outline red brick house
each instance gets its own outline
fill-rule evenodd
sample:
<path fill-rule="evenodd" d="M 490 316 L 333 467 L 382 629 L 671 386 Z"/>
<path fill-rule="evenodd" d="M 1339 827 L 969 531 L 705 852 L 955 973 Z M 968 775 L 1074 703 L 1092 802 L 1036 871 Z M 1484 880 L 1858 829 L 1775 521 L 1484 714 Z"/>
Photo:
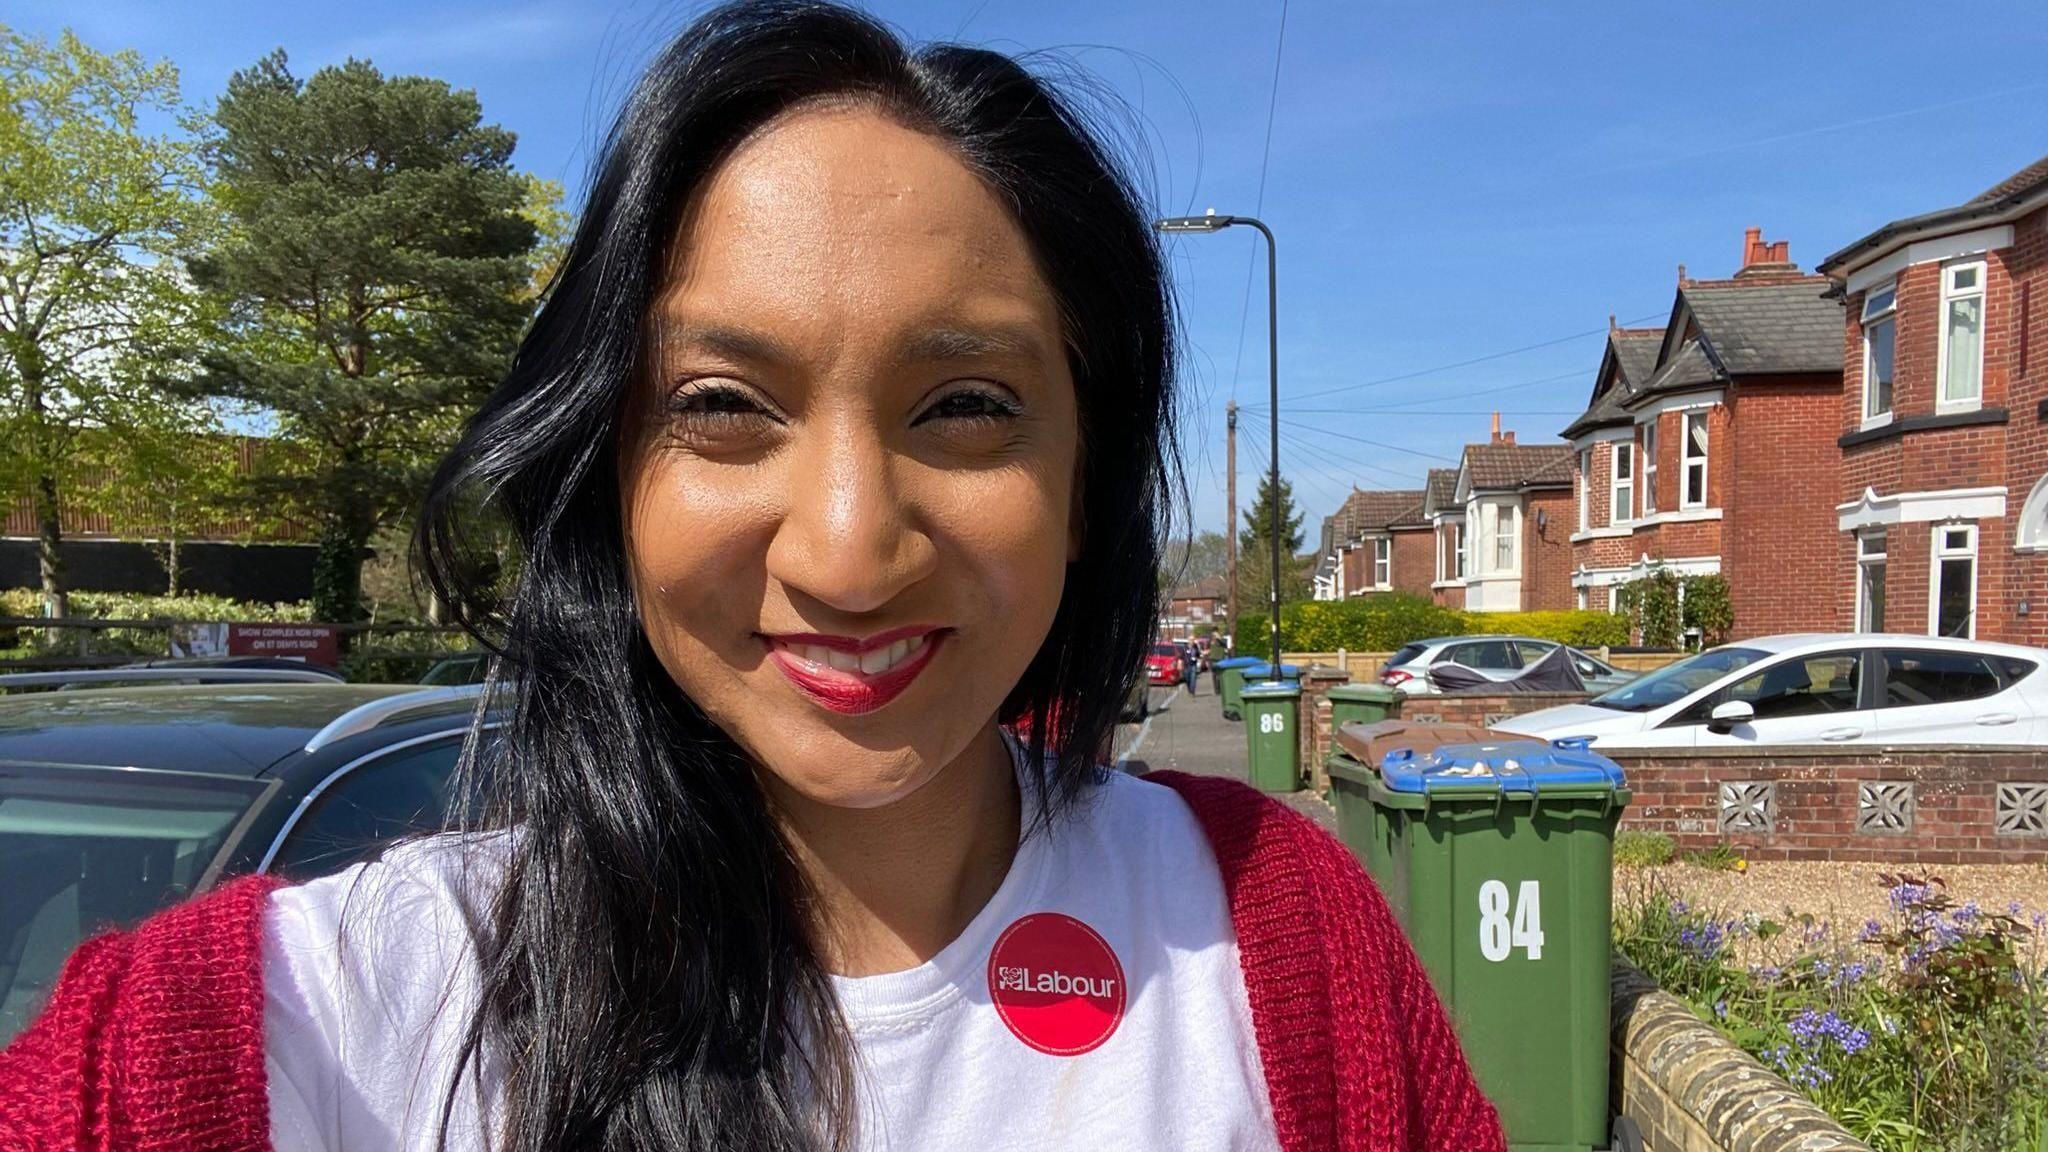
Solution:
<path fill-rule="evenodd" d="M 1319 562 L 1316 594 L 1318 599 L 1338 599 L 1399 591 L 1428 596 L 1431 580 L 1433 539 L 1430 524 L 1422 515 L 1424 493 L 1420 490 L 1353 490 L 1336 514 L 1324 523 L 1328 543 L 1323 563 Z"/>
<path fill-rule="evenodd" d="M 1166 617 L 1160 622 L 1161 634 L 1171 639 L 1194 639 L 1213 629 L 1220 633 L 1228 630 L 1227 612 L 1228 592 L 1226 577 L 1219 575 L 1210 575 L 1190 584 L 1174 589 L 1170 596 Z"/>
<path fill-rule="evenodd" d="M 1839 298 L 1838 341 L 1845 385 L 1837 413 L 1841 467 L 1836 525 L 1834 624 L 1863 630 L 1961 635 L 2039 645 L 2048 641 L 2048 345 L 2048 157 L 1962 204 L 1885 224 L 1822 262 Z"/>
<path fill-rule="evenodd" d="M 1736 637 L 1829 627 L 1835 616 L 1833 556 L 1813 543 L 1832 532 L 1838 476 L 1834 443 L 1841 401 L 1839 314 L 1827 298 L 1827 278 L 1806 274 L 1790 261 L 1786 242 L 1766 242 L 1754 227 L 1746 232 L 1741 270 L 1724 281 L 1681 278 L 1668 323 L 1660 329 L 1611 329 L 1587 410 L 1562 432 L 1574 454 L 1570 577 L 1575 605 L 1609 609 L 1613 587 L 1661 568 L 1682 575 L 1720 574 L 1728 580 Z"/>
<path fill-rule="evenodd" d="M 1569 514 L 1572 496 L 1572 452 L 1563 444 L 1532 445 L 1516 443 L 1513 432 L 1500 432 L 1497 415 L 1491 441 L 1464 448 L 1447 504 L 1426 500 L 1441 556 L 1447 535 L 1455 541 L 1451 572 L 1462 554 L 1463 576 L 1436 580 L 1444 602 L 1475 611 L 1519 611 L 1566 608 L 1571 604 Z M 1454 522 L 1447 510 L 1461 509 Z"/>

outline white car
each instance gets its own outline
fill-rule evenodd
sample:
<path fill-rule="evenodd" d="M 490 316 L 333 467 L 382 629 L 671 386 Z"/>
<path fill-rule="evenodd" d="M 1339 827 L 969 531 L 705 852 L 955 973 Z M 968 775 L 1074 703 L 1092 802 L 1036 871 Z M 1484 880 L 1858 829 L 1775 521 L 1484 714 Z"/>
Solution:
<path fill-rule="evenodd" d="M 1417 640 L 1395 651 L 1379 674 L 1379 682 L 1411 696 L 1440 693 L 1427 674 L 1431 666 L 1453 662 L 1493 680 L 1510 680 L 1560 646 L 1557 642 L 1526 637 L 1491 635 L 1468 635 Z M 1577 649 L 1571 649 L 1571 660 L 1590 691 L 1603 692 L 1633 680 L 1636 674 L 1615 668 Z"/>
<path fill-rule="evenodd" d="M 2048 676 L 2038 673 L 2048 650 L 1920 635 L 1809 634 L 1766 637 L 1712 649 L 1659 669 L 1587 703 L 1535 711 L 1497 724 L 1501 730 L 1542 738 L 1589 737 L 1600 748 L 1705 748 L 1787 744 L 2038 744 L 2048 740 Z"/>

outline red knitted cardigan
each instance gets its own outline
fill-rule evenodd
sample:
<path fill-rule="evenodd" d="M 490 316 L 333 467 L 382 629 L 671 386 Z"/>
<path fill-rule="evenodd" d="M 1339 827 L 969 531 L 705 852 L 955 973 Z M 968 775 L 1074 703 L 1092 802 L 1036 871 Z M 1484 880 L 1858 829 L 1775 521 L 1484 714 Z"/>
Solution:
<path fill-rule="evenodd" d="M 1174 787 L 1191 806 L 1215 851 L 1234 921 L 1253 1024 L 1283 1152 L 1505 1152 L 1496 1114 L 1472 1078 L 1443 1008 L 1383 899 L 1346 850 L 1304 817 L 1233 781 L 1159 771 L 1148 778 Z M 252 876 L 157 916 L 132 931 L 101 936 L 78 948 L 43 1014 L 0 1055 L 0 1149 L 160 1150 L 246 1152 L 269 1149 L 260 954 L 260 918 L 276 880 Z"/>

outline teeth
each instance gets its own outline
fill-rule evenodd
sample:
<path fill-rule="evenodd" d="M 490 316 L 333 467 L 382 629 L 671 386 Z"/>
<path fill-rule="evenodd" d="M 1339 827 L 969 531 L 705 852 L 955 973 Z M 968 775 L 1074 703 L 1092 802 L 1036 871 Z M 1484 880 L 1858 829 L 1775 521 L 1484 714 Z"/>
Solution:
<path fill-rule="evenodd" d="M 817 645 L 787 645 L 785 650 L 810 664 L 842 671 L 873 675 L 885 672 L 924 650 L 928 642 L 927 635 L 898 641 L 883 647 L 859 654 Z"/>

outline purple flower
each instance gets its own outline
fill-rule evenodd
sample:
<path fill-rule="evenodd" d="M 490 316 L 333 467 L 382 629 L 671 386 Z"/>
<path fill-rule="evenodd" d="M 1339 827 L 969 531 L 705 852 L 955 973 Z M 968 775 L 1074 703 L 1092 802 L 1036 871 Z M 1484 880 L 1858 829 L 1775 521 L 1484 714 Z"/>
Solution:
<path fill-rule="evenodd" d="M 1934 896 L 1931 886 L 1910 881 L 1904 881 L 1890 888 L 1888 894 L 1893 909 L 1897 912 L 1905 912 L 1926 902 Z"/>
<path fill-rule="evenodd" d="M 1857 938 L 1859 943 L 1870 943 L 1884 934 L 1884 926 L 1874 918 L 1866 921 Z"/>

